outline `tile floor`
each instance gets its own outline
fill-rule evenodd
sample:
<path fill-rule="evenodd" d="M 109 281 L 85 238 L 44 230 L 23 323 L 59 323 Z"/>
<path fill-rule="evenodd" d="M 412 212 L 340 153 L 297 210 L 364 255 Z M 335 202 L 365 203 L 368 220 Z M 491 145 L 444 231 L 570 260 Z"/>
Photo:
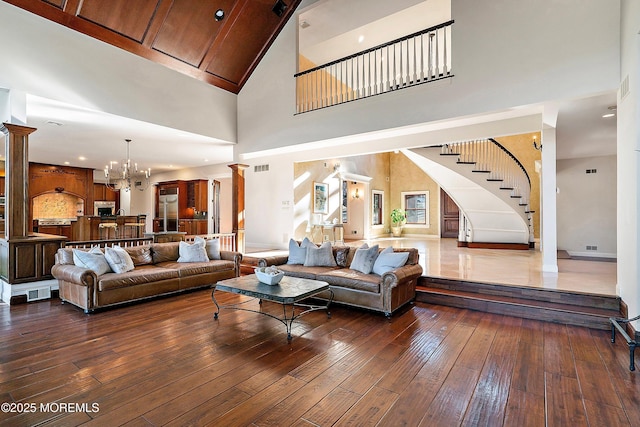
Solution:
<path fill-rule="evenodd" d="M 538 249 L 524 250 L 503 250 L 458 248 L 456 239 L 442 239 L 435 237 L 416 238 L 412 237 L 383 238 L 367 241 L 368 244 L 378 244 L 383 247 L 389 246 L 418 248 L 420 255 L 420 263 L 424 270 L 424 275 L 464 280 L 573 291 L 577 292 L 610 295 L 617 295 L 617 275 L 615 262 L 569 259 L 558 259 L 558 273 L 546 273 L 541 271 L 542 254 Z M 248 249 L 252 256 L 258 256 L 262 253 L 286 253 L 286 251 L 269 251 Z M 346 241 L 349 246 L 360 246 L 364 241 Z"/>

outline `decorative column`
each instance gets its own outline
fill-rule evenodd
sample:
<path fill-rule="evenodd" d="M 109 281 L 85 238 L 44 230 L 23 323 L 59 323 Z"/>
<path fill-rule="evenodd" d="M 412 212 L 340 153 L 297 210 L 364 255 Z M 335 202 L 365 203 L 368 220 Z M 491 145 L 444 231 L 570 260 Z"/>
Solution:
<path fill-rule="evenodd" d="M 242 164 L 233 164 L 228 166 L 233 170 L 232 177 L 232 230 L 235 235 L 236 243 L 236 250 L 242 253 L 245 251 L 245 226 L 244 222 L 245 218 L 245 185 L 244 170 L 250 166 Z"/>
<path fill-rule="evenodd" d="M 6 203 L 5 212 L 5 238 L 10 239 L 14 237 L 27 237 L 29 233 L 29 191 L 28 136 L 38 129 L 19 125 L 4 123 L 1 129 L 5 136 L 5 190 Z"/>

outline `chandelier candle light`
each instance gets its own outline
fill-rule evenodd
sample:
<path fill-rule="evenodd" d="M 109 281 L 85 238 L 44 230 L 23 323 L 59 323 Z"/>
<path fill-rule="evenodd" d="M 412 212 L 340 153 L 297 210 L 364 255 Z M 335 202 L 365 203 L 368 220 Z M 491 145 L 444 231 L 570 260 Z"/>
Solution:
<path fill-rule="evenodd" d="M 137 163 L 133 163 L 133 168 L 130 156 L 130 145 L 131 139 L 125 139 L 126 143 L 126 159 L 114 171 L 114 163 L 118 163 L 112 161 L 104 168 L 105 177 L 107 181 L 106 184 L 108 188 L 114 191 L 121 190 L 128 192 L 132 187 L 142 191 L 149 187 L 149 179 L 151 175 L 151 168 L 139 172 Z"/>

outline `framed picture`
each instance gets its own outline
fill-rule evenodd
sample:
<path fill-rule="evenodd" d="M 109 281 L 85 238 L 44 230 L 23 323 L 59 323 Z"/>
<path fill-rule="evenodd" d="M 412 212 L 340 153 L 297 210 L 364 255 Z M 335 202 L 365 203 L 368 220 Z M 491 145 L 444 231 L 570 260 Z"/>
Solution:
<path fill-rule="evenodd" d="M 319 182 L 313 182 L 313 213 L 328 214 L 328 184 Z"/>

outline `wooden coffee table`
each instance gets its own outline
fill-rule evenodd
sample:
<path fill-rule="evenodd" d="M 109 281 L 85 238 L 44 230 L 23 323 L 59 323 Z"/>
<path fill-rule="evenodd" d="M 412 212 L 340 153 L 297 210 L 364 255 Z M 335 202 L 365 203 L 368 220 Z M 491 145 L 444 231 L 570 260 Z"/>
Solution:
<path fill-rule="evenodd" d="M 218 310 L 214 313 L 214 320 L 218 319 L 221 308 L 247 311 L 262 314 L 278 320 L 284 324 L 286 328 L 288 341 L 292 339 L 291 330 L 293 321 L 303 315 L 316 310 L 326 310 L 330 318 L 329 306 L 333 298 L 333 293 L 326 282 L 308 279 L 285 276 L 278 285 L 267 285 L 260 282 L 254 274 L 220 281 L 214 287 L 211 297 Z M 224 291 L 243 295 L 259 299 L 259 305 L 264 300 L 283 304 L 283 316 L 279 317 L 262 311 L 242 307 L 241 305 L 254 300 L 250 300 L 236 304 L 220 306 L 216 300 L 215 295 L 216 291 Z M 326 305 L 318 305 L 303 303 L 301 301 L 328 290 L 331 295 Z M 303 312 L 295 313 L 296 307 L 303 307 Z"/>

